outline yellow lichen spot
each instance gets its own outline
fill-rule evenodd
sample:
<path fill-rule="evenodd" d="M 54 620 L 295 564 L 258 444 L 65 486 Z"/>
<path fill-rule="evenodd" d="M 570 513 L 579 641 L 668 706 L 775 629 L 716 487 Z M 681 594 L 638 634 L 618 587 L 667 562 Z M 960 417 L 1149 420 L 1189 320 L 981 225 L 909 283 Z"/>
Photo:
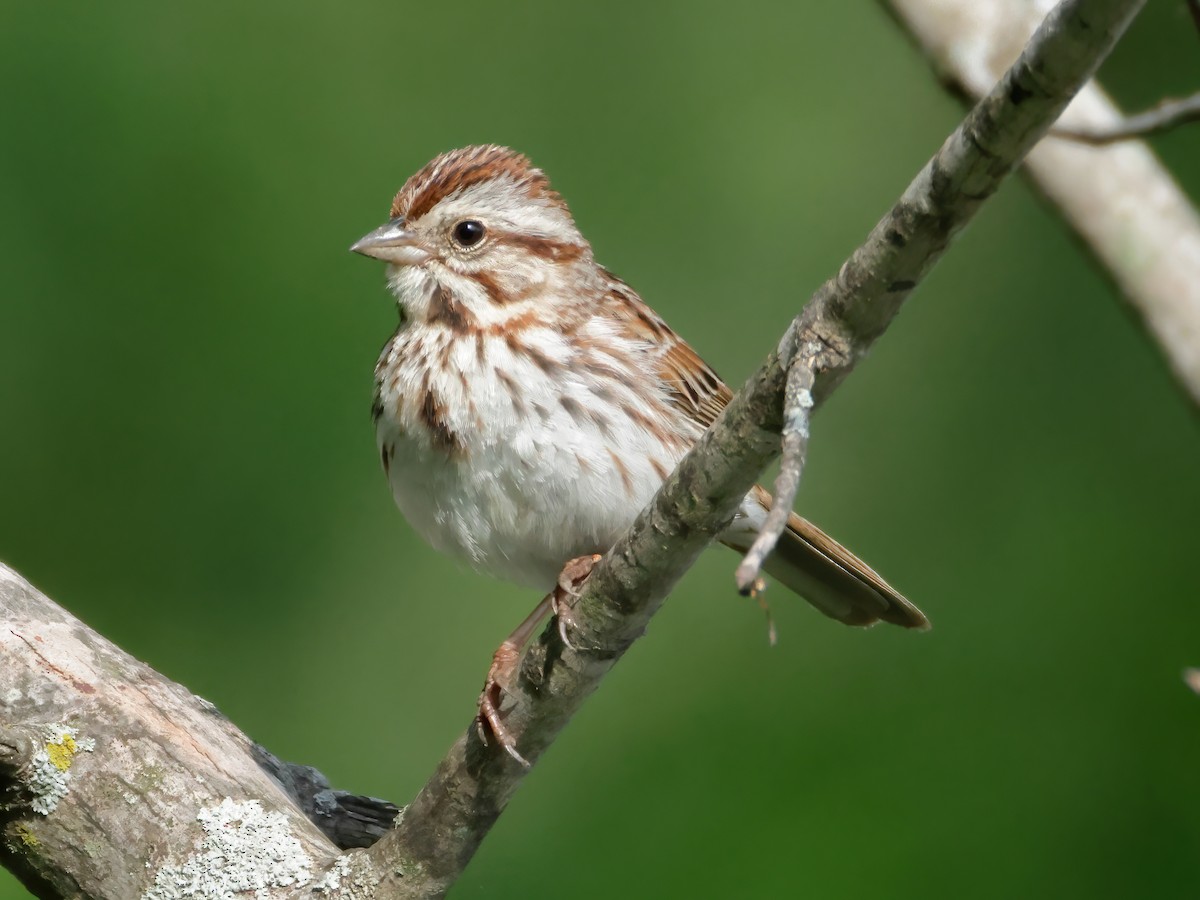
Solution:
<path fill-rule="evenodd" d="M 65 772 L 70 768 L 73 758 L 77 751 L 77 746 L 73 736 L 64 733 L 57 742 L 47 743 L 46 749 L 50 762 L 60 771 Z"/>
<path fill-rule="evenodd" d="M 15 828 L 15 834 L 17 839 L 28 849 L 36 849 L 39 845 L 38 839 L 28 827 L 19 823 Z"/>

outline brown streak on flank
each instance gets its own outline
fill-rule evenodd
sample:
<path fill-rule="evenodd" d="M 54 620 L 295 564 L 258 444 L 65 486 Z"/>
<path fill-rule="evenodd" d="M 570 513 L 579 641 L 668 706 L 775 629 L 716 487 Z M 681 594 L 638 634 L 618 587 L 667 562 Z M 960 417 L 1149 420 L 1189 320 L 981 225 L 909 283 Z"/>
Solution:
<path fill-rule="evenodd" d="M 633 488 L 632 479 L 629 472 L 624 463 L 616 453 L 612 449 L 608 449 L 608 453 L 620 475 L 625 492 L 629 497 L 633 497 Z"/>
<path fill-rule="evenodd" d="M 481 331 L 475 331 L 475 353 L 477 361 L 481 366 L 484 364 L 486 356 L 486 345 L 484 335 Z"/>
<path fill-rule="evenodd" d="M 655 418 L 629 404 L 622 404 L 621 410 L 631 421 L 653 437 L 660 443 L 666 446 L 677 447 L 683 446 L 683 442 L 678 434 L 665 427 L 664 423 L 669 422 L 671 417 L 665 414 L 659 418 Z"/>
<path fill-rule="evenodd" d="M 584 408 L 578 401 L 571 397 L 565 396 L 560 396 L 559 403 L 576 424 L 582 425 L 588 417 L 587 411 Z"/>
<path fill-rule="evenodd" d="M 509 352 L 515 357 L 519 358 L 524 355 L 525 346 L 521 340 L 519 334 L 508 330 L 502 330 L 498 336 L 502 337 Z"/>
<path fill-rule="evenodd" d="M 503 336 L 507 347 L 514 356 L 526 358 L 547 375 L 555 374 L 561 368 L 561 364 L 540 350 L 525 344 L 520 339 L 519 334 L 512 330 L 505 329 Z"/>
<path fill-rule="evenodd" d="M 433 446 L 451 457 L 461 455 L 465 449 L 457 435 L 449 428 L 445 421 L 446 409 L 438 400 L 426 382 L 424 389 L 424 398 L 418 410 L 420 418 L 426 427 Z"/>
<path fill-rule="evenodd" d="M 593 411 L 592 415 L 592 419 L 598 430 L 603 438 L 608 439 L 612 439 L 611 424 L 609 419 L 601 413 Z"/>
<path fill-rule="evenodd" d="M 553 374 L 560 368 L 560 364 L 542 351 L 532 347 L 526 347 L 525 352 L 533 363 L 546 374 Z"/>
<path fill-rule="evenodd" d="M 591 466 L 583 456 L 577 451 L 573 452 L 579 466 L 581 474 L 590 474 L 592 470 Z"/>
<path fill-rule="evenodd" d="M 557 193 L 551 189 L 549 182 L 542 171 L 532 166 L 526 157 L 508 148 L 490 145 L 468 147 L 446 153 L 431 161 L 409 179 L 396 196 L 391 208 L 391 218 L 419 219 L 441 201 L 474 185 L 495 179 L 505 179 L 521 187 L 528 198 L 566 209 L 565 204 Z"/>
<path fill-rule="evenodd" d="M 526 408 L 524 400 L 521 395 L 521 390 L 519 385 L 505 372 L 499 368 L 494 369 L 497 378 L 509 396 L 511 402 L 515 413 L 519 416 L 524 416 L 526 413 Z"/>
<path fill-rule="evenodd" d="M 628 403 L 621 405 L 621 412 L 635 424 L 650 434 L 656 434 L 659 429 L 658 423 L 647 414 Z"/>
<path fill-rule="evenodd" d="M 650 463 L 652 467 L 661 480 L 665 481 L 670 473 L 666 468 L 657 458 L 651 457 L 650 459 Z"/>
<path fill-rule="evenodd" d="M 624 331 L 619 331 L 617 337 L 621 343 L 615 342 L 606 337 L 591 341 L 588 347 L 588 362 L 593 363 L 597 366 L 616 365 L 627 368 L 636 361 L 629 353 L 622 340 L 626 340 L 633 336 Z M 628 380 L 629 374 L 621 376 L 623 380 Z"/>
<path fill-rule="evenodd" d="M 615 392 L 606 384 L 600 381 L 596 381 L 589 385 L 589 389 L 595 398 L 603 403 L 614 403 L 616 399 Z"/>
<path fill-rule="evenodd" d="M 582 366 L 599 381 L 607 380 L 611 383 L 617 383 L 624 384 L 628 382 L 630 377 L 628 373 L 606 363 L 597 361 L 593 358 L 585 361 Z M 595 388 L 592 393 L 596 393 Z"/>

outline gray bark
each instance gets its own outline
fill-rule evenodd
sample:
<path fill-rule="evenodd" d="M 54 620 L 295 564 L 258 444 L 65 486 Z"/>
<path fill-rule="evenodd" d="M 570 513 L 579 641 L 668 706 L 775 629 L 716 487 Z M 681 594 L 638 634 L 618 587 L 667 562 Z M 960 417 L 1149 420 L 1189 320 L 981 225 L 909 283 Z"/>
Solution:
<path fill-rule="evenodd" d="M 255 761 L 252 743 L 210 705 L 133 659 L 53 604 L 9 569 L 0 569 L 0 776 L 2 858 L 38 895 L 127 898 L 206 897 L 261 887 L 270 897 L 438 897 L 451 887 L 528 771 L 468 728 L 391 831 L 368 849 L 340 853 Z M 569 648 L 551 627 L 523 653 L 519 678 L 507 694 L 506 719 L 523 755 L 534 763 L 625 650 L 639 637 L 671 588 L 724 525 L 763 467 L 779 452 L 787 372 L 799 345 L 815 344 L 820 350 L 805 355 L 814 403 L 821 404 L 866 353 L 949 243 L 1054 121 L 1108 52 L 1144 0 L 1068 0 L 1052 13 L 1011 70 L 954 132 L 836 276 L 820 288 L 763 365 L 594 572 L 574 609 Z"/>
<path fill-rule="evenodd" d="M 1044 140 L 1029 155 L 1024 168 L 1030 179 L 1093 255 L 1102 271 L 1108 273 L 1194 405 L 1200 405 L 1200 215 L 1146 142 L 1137 139 L 1095 148 L 1066 138 Z M 884 4 L 925 53 L 944 82 L 958 94 L 974 101 L 992 88 L 1037 26 L 1048 5 L 1042 0 L 885 0 Z M 1067 132 L 1116 134 L 1130 125 L 1098 84 L 1084 86 L 1059 123 Z"/>

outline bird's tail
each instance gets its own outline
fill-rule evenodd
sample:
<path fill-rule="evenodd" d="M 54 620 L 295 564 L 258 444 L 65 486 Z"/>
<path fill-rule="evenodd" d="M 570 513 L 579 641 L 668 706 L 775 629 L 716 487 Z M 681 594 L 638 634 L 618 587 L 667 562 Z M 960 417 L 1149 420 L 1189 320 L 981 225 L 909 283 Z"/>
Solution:
<path fill-rule="evenodd" d="M 929 622 L 920 610 L 886 582 L 861 559 L 810 522 L 792 512 L 776 548 L 763 567 L 768 574 L 807 600 L 821 612 L 848 625 L 867 626 L 881 620 L 907 628 L 929 629 Z M 748 549 L 727 541 L 728 545 L 743 552 Z"/>

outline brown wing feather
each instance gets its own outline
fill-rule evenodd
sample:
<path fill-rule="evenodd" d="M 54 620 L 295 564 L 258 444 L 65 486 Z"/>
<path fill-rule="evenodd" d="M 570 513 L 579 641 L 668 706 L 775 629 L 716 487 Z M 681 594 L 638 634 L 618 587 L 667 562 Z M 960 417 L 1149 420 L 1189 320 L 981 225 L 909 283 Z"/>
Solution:
<path fill-rule="evenodd" d="M 630 336 L 644 341 L 654 350 L 657 375 L 667 388 L 670 401 L 685 415 L 705 429 L 709 428 L 732 397 L 732 392 L 709 365 L 652 310 L 644 302 L 630 286 L 606 271 L 610 286 L 605 296 L 606 310 L 612 318 L 619 322 Z"/>
<path fill-rule="evenodd" d="M 788 530 L 781 539 L 775 554 L 778 566 L 774 573 L 785 585 L 797 569 L 808 570 L 838 592 L 844 601 L 849 601 L 850 608 L 849 617 L 835 616 L 848 624 L 867 625 L 880 620 L 908 628 L 926 630 L 931 626 L 924 614 L 861 559 L 810 522 L 793 513 L 789 517 Z"/>
<path fill-rule="evenodd" d="M 850 625 L 866 626 L 881 620 L 907 628 L 928 629 L 929 622 L 922 612 L 851 551 L 810 522 L 794 513 L 790 513 L 787 527 L 764 567 L 768 574 L 803 597 L 824 614 Z M 772 497 L 766 490 L 756 485 L 752 490 L 753 497 L 765 509 L 771 509 Z"/>
<path fill-rule="evenodd" d="M 659 360 L 659 375 L 669 387 L 672 400 L 683 411 L 707 430 L 732 398 L 732 392 L 690 346 L 676 337 L 676 341 Z"/>
<path fill-rule="evenodd" d="M 913 629 L 930 627 L 923 613 L 887 583 L 861 559 L 810 522 L 793 513 L 776 549 L 765 565 L 766 571 L 829 616 L 850 625 L 869 625 L 881 620 Z M 705 429 L 710 427 L 733 396 L 729 388 L 703 360 L 650 309 L 630 287 L 609 273 L 611 287 L 605 296 L 608 315 L 621 323 L 629 335 L 644 341 L 656 351 L 656 371 L 667 389 L 670 400 L 682 413 Z M 772 497 L 763 487 L 754 485 L 753 496 L 766 509 L 770 509 Z M 744 553 L 749 548 L 726 541 L 728 545 Z"/>

